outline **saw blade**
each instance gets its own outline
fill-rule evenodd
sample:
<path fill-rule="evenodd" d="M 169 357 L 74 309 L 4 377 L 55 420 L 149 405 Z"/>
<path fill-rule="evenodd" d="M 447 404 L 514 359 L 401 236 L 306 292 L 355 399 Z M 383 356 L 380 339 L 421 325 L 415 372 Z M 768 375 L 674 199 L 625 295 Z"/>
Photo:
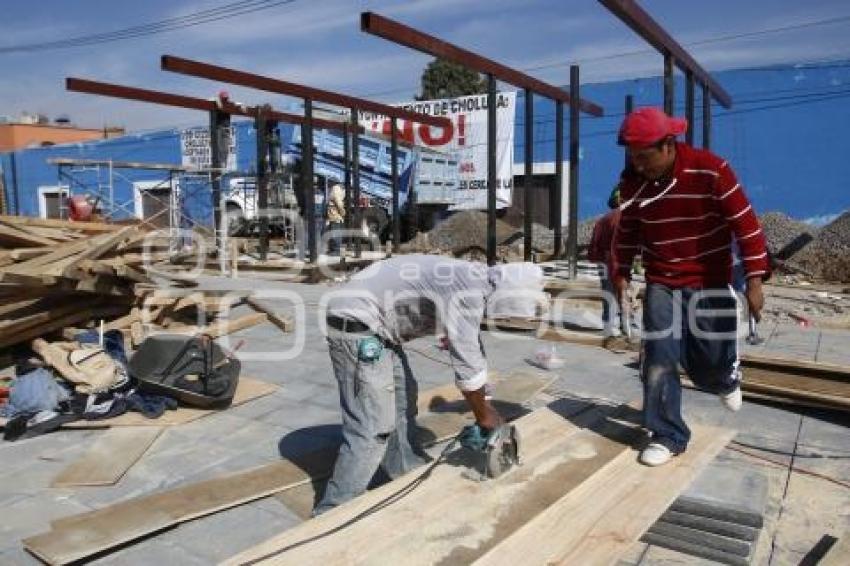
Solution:
<path fill-rule="evenodd" d="M 516 428 L 512 425 L 504 425 L 497 433 L 493 443 L 486 451 L 486 473 L 489 478 L 497 478 L 519 463 L 519 437 Z"/>

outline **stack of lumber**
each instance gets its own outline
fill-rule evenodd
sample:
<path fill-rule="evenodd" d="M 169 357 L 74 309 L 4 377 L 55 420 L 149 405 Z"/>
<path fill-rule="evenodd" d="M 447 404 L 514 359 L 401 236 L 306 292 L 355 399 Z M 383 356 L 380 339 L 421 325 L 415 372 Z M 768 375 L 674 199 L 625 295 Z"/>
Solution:
<path fill-rule="evenodd" d="M 138 247 L 146 235 L 139 227 L 96 223 L 0 216 L 0 349 L 92 320 L 114 317 L 126 313 L 134 299 L 133 285 L 150 280 L 139 267 L 142 257 L 126 259 L 123 254 Z"/>

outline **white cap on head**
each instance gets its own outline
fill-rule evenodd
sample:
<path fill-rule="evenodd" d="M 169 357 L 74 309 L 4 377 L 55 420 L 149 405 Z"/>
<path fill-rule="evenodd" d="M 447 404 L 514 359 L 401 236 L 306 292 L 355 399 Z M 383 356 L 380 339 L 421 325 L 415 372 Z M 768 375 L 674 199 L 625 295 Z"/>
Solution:
<path fill-rule="evenodd" d="M 490 267 L 488 273 L 490 282 L 493 286 L 493 291 L 487 298 L 487 316 L 493 318 L 516 317 L 528 318 L 536 316 L 539 305 L 548 303 L 548 298 L 543 291 L 543 271 L 538 265 L 526 262 L 502 264 Z"/>

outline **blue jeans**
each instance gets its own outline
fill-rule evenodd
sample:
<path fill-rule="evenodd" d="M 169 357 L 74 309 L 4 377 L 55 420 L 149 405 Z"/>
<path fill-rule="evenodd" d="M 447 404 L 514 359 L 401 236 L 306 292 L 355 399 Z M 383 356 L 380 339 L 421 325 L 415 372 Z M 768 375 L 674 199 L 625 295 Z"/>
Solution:
<path fill-rule="evenodd" d="M 343 438 L 332 474 L 322 499 L 313 511 L 314 517 L 363 493 L 380 468 L 388 478 L 396 478 L 425 462 L 417 442 L 415 422 L 418 390 L 403 349 L 397 345 L 387 345 L 379 359 L 367 362 L 359 360 L 358 349 L 360 341 L 373 335 L 340 332 L 329 328 L 327 338 L 330 356 L 339 388 Z"/>
<path fill-rule="evenodd" d="M 643 357 L 641 371 L 644 393 L 644 426 L 653 433 L 653 442 L 661 443 L 675 453 L 684 452 L 690 437 L 690 431 L 681 415 L 681 387 L 678 366 L 682 367 L 694 383 L 703 390 L 720 395 L 731 393 L 739 386 L 740 380 L 737 340 L 738 317 L 736 296 L 730 288 L 696 289 L 672 289 L 661 284 L 649 283 L 646 288 L 643 321 L 644 328 Z"/>

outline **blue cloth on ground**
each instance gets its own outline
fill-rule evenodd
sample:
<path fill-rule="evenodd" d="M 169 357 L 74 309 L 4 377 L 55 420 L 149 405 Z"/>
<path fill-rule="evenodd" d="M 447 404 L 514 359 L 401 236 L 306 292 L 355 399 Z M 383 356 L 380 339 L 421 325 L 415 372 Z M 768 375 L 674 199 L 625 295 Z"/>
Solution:
<path fill-rule="evenodd" d="M 23 413 L 36 413 L 42 411 L 55 411 L 60 403 L 70 399 L 70 393 L 57 381 L 49 370 L 42 368 L 38 368 L 17 377 L 11 388 L 8 402 L 0 408 L 0 416 L 10 418 Z"/>

